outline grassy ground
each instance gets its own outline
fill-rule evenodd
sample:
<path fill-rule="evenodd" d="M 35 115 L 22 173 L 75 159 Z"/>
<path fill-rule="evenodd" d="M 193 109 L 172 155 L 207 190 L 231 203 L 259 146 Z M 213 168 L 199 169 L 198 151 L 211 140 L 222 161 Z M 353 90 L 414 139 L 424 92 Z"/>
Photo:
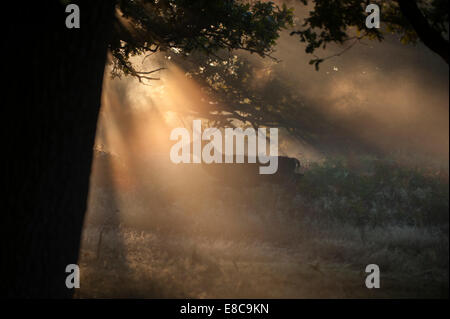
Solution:
<path fill-rule="evenodd" d="M 335 159 L 308 166 L 295 188 L 286 189 L 278 186 L 265 185 L 252 189 L 239 190 L 222 187 L 194 172 L 183 181 L 181 177 L 172 183 L 141 185 L 136 189 L 120 192 L 98 186 L 92 188 L 81 253 L 81 287 L 76 297 L 211 298 L 375 298 L 448 297 L 448 170 L 410 167 L 391 161 L 360 159 L 355 163 Z M 381 271 L 381 289 L 367 289 L 365 285 L 365 267 L 369 264 L 378 264 Z"/>

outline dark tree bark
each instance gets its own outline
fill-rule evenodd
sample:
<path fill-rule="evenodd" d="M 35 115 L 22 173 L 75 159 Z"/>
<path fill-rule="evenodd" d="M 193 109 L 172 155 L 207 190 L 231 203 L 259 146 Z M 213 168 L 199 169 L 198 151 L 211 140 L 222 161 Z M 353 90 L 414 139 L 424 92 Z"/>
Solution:
<path fill-rule="evenodd" d="M 81 232 L 86 206 L 97 118 L 100 106 L 102 83 L 108 43 L 114 16 L 114 1 L 88 1 L 70 1 L 79 4 L 81 15 L 81 29 L 67 29 L 65 25 L 65 6 L 62 1 L 33 1 L 26 4 L 18 1 L 2 8 L 2 15 L 9 18 L 2 20 L 2 76 L 4 80 L 1 111 L 3 144 L 3 167 L 2 181 L 4 185 L 2 210 L 0 214 L 1 231 L 0 290 L 2 295 L 13 297 L 72 297 L 73 291 L 65 287 L 66 265 L 77 263 Z"/>
<path fill-rule="evenodd" d="M 413 27 L 421 41 L 430 49 L 437 54 L 448 64 L 449 62 L 449 43 L 441 34 L 431 27 L 425 16 L 421 12 L 415 0 L 398 0 L 399 6 L 402 13 Z"/>

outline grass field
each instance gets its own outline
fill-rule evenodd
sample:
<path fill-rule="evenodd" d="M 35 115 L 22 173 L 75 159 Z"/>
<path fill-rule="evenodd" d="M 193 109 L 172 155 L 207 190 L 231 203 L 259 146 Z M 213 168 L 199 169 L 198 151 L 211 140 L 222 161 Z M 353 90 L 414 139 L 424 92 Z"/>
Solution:
<path fill-rule="evenodd" d="M 366 158 L 353 163 L 337 159 L 313 163 L 304 168 L 303 177 L 294 188 L 287 190 L 281 186 L 265 185 L 250 189 L 231 189 L 201 176 L 195 171 L 163 186 L 151 183 L 122 191 L 93 184 L 81 250 L 81 287 L 76 296 L 80 298 L 128 297 L 157 298 L 410 298 L 448 297 L 449 244 L 448 235 L 448 169 L 418 168 L 391 161 Z M 378 264 L 381 272 L 381 289 L 367 289 L 365 285 L 365 267 L 369 264 Z"/>

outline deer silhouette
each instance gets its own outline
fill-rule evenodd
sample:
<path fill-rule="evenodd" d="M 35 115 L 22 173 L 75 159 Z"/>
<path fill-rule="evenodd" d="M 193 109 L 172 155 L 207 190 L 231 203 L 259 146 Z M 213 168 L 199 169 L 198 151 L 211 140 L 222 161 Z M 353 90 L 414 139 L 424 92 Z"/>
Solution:
<path fill-rule="evenodd" d="M 232 163 L 213 163 L 209 164 L 205 163 L 201 164 L 204 171 L 218 181 L 227 186 L 234 187 L 252 187 L 257 186 L 263 183 L 269 183 L 283 185 L 288 185 L 291 183 L 295 182 L 296 179 L 302 175 L 296 173 L 301 164 L 298 159 L 285 156 L 278 156 L 278 170 L 273 174 L 260 174 L 259 169 L 262 163 L 248 163 L 248 156 L 244 156 L 244 163 L 236 163 L 235 161 Z"/>

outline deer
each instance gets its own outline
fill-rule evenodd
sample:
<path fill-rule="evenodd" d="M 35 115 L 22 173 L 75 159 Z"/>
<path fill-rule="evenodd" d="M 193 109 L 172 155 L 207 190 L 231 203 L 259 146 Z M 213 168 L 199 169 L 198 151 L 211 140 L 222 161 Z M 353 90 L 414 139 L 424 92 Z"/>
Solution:
<path fill-rule="evenodd" d="M 202 163 L 201 165 L 203 170 L 209 175 L 219 182 L 226 186 L 238 188 L 243 187 L 254 187 L 266 183 L 274 184 L 282 186 L 288 186 L 293 184 L 302 175 L 297 173 L 297 172 L 300 167 L 300 163 L 298 159 L 285 156 L 278 156 L 278 170 L 273 174 L 260 174 L 259 167 L 262 165 L 256 161 L 256 163 L 249 163 L 248 156 L 244 156 L 244 163 Z"/>

